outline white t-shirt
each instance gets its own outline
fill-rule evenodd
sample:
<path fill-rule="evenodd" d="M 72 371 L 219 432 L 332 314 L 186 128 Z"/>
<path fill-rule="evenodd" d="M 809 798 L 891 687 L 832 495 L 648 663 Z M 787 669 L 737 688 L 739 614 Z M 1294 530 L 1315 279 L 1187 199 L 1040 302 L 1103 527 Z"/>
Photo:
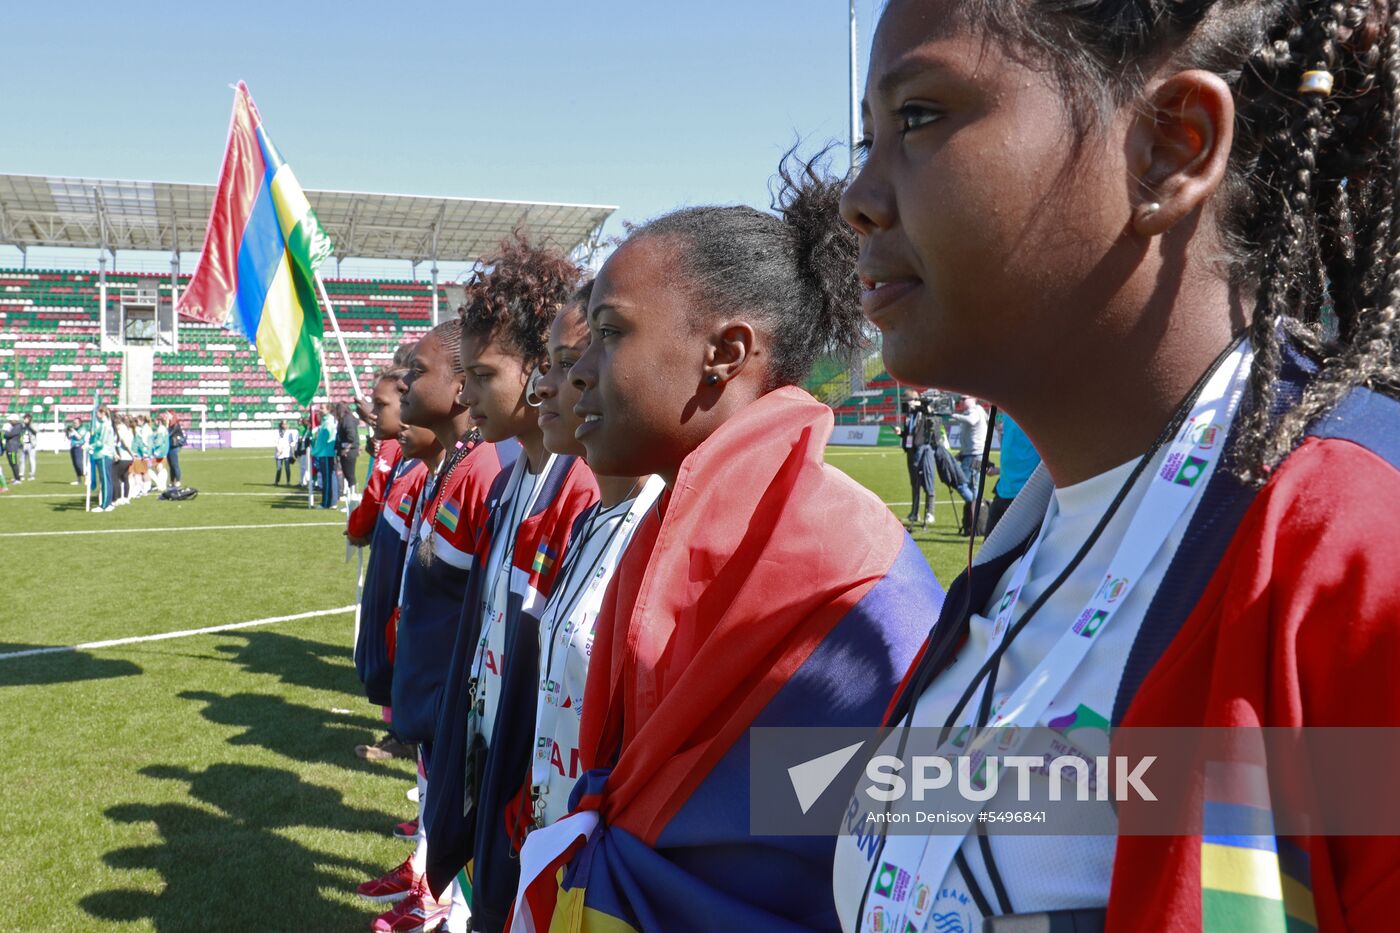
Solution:
<path fill-rule="evenodd" d="M 1079 747 L 1090 754 L 1106 753 L 1109 726 L 1122 673 L 1145 614 L 1199 502 L 1199 495 L 1183 514 L 1141 578 L 1078 669 L 1070 684 L 1051 703 L 1039 724 L 1061 729 Z M 1015 913 L 1106 907 L 1116 845 L 1115 836 L 991 835 L 989 843 Z M 1038 551 L 1011 619 L 1013 626 L 1069 563 L 1132 471 L 1135 460 L 1074 485 L 1055 490 L 1044 467 L 1039 467 L 1003 520 L 1033 531 L 1053 494 L 1059 511 Z M 1163 449 L 1143 472 L 1098 541 L 1067 580 L 1014 639 L 1001 660 L 994 701 L 1008 696 L 1035 668 L 1102 583 L 1108 565 L 1167 450 Z M 938 676 L 915 705 L 914 725 L 940 727 L 984 660 L 996 610 L 1018 566 L 1019 560 L 1008 566 L 985 606 L 971 617 L 969 637 L 952 664 Z M 846 931 L 859 929 L 857 913 L 872 868 L 873 846 L 858 844 L 864 811 L 849 815 L 837 843 L 834 884 L 838 913 Z M 932 912 L 958 918 L 966 930 L 980 930 L 983 918 L 956 863 L 952 865 L 937 893 Z M 969 834 L 961 849 L 983 894 L 996 907 L 994 890 L 973 834 Z M 1003 781 L 987 810 L 1018 810 L 1015 782 Z M 968 703 L 974 709 L 982 697 L 979 689 Z M 1019 754 L 1040 755 L 1043 750 L 1026 747 Z M 1034 773 L 1031 780 L 1044 783 L 1046 777 Z"/>
<path fill-rule="evenodd" d="M 482 628 L 473 670 L 477 685 L 480 732 L 487 746 L 491 745 L 502 682 L 502 674 L 505 657 L 505 627 L 502 621 L 513 578 L 525 574 L 513 566 L 513 554 L 520 525 L 529 515 L 553 460 L 553 455 L 539 473 L 530 473 L 526 456 L 518 457 L 502 499 L 496 506 L 503 518 L 493 534 L 480 607 Z M 518 591 L 525 584 L 521 580 L 514 588 Z"/>
<path fill-rule="evenodd" d="M 988 426 L 987 412 L 979 405 L 974 402 L 969 404 L 969 410 L 965 413 L 959 413 L 952 416 L 962 427 L 960 438 L 960 453 L 980 456 L 984 448 Z"/>
<path fill-rule="evenodd" d="M 664 490 L 664 482 L 653 476 L 640 489 L 637 496 L 595 514 L 571 546 L 556 587 L 540 618 L 540 694 L 534 748 L 539 767 L 532 766 L 532 782 L 539 797 L 535 811 L 540 826 L 554 823 L 567 814 L 569 798 L 579 776 L 579 736 L 585 688 L 597 616 L 621 554 L 625 552 L 642 520 Z"/>

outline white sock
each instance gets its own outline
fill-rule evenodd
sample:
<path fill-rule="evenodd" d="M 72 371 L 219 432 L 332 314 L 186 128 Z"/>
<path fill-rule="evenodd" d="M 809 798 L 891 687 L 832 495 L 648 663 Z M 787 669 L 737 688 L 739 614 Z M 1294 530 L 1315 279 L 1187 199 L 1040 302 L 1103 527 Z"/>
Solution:
<path fill-rule="evenodd" d="M 451 902 L 446 922 L 448 933 L 467 933 L 471 917 L 471 913 L 459 880 L 455 878 L 447 892 Z"/>
<path fill-rule="evenodd" d="M 424 821 L 424 816 L 427 799 L 427 782 L 420 772 L 418 776 L 419 799 L 418 806 L 418 829 L 415 839 L 415 847 L 410 864 L 415 874 L 422 874 L 426 871 L 427 848 L 427 842 Z"/>

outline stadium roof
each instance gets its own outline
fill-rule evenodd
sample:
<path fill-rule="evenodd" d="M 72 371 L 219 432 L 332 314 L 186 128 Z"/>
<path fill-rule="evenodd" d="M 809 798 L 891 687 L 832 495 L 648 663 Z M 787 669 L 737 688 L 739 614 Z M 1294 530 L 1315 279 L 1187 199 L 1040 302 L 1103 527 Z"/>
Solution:
<path fill-rule="evenodd" d="M 336 258 L 411 260 L 476 261 L 487 255 L 517 227 L 567 250 L 595 245 L 602 225 L 617 208 L 608 206 L 309 190 L 307 197 L 336 246 Z M 0 244 L 18 246 L 200 252 L 214 194 L 214 185 L 10 174 L 0 174 Z"/>

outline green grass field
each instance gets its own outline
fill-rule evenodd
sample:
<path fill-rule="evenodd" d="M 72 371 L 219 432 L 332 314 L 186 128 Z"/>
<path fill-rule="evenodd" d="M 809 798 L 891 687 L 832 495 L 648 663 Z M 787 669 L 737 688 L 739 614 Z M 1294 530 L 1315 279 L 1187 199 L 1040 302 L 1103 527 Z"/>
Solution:
<path fill-rule="evenodd" d="M 223 632 L 0 660 L 0 820 L 4 826 L 0 870 L 5 880 L 0 930 L 364 930 L 379 908 L 354 896 L 354 885 L 401 862 L 410 845 L 389 835 L 394 824 L 415 814 L 404 793 L 412 781 L 412 765 L 359 762 L 352 748 L 381 734 L 378 710 L 364 701 L 351 661 L 353 614 L 337 612 Z M 355 562 L 346 563 L 339 514 L 307 509 L 305 497 L 274 487 L 271 453 L 254 451 L 187 452 L 182 456 L 186 482 L 201 491 L 193 502 L 160 502 L 152 495 L 109 513 L 85 513 L 66 455 L 41 454 L 40 479 L 0 496 L 0 655 L 342 609 L 355 601 Z M 831 449 L 828 459 L 905 515 L 909 494 L 900 450 Z M 944 492 L 934 529 L 915 535 L 945 585 L 966 562 L 966 548 Z"/>

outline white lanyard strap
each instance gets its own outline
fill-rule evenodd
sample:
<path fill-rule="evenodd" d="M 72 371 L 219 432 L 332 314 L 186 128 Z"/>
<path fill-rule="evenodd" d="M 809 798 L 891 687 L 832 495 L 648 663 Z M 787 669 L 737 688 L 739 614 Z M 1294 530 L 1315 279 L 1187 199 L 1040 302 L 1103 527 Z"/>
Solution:
<path fill-rule="evenodd" d="M 402 608 L 410 563 L 414 558 L 421 536 L 422 527 L 424 523 L 424 512 L 427 503 L 431 502 L 437 484 L 442 478 L 440 474 L 430 474 L 416 499 L 410 523 L 409 545 L 405 552 L 403 564 L 401 568 L 398 604 Z M 444 460 L 438 470 L 445 470 L 446 460 Z"/>
<path fill-rule="evenodd" d="M 541 675 L 536 707 L 535 747 L 531 770 L 533 789 L 537 795 L 548 785 L 554 739 L 561 710 L 563 681 L 568 656 L 574 645 L 583 645 L 592 634 L 593 626 L 618 563 L 642 518 L 664 491 L 664 482 L 653 475 L 645 484 L 618 523 L 603 552 L 592 567 L 569 565 L 570 577 L 576 572 L 584 576 L 578 588 L 561 587 L 547 605 L 542 616 L 540 629 L 542 640 Z M 583 560 L 587 540 L 569 543 L 572 561 Z M 595 532 L 590 526 L 589 538 Z M 560 663 L 556 673 L 556 657 Z"/>
<path fill-rule="evenodd" d="M 999 734 L 982 733 L 966 745 L 966 730 L 960 730 L 937 750 L 942 757 L 970 756 L 969 773 L 977 773 L 989 755 L 985 745 L 994 741 L 997 755 L 1014 755 L 1113 618 L 1218 465 L 1228 431 L 1242 397 L 1251 361 L 1247 345 L 1240 345 L 1210 376 L 1161 463 L 1151 475 L 1145 496 L 1133 514 L 1122 542 L 1109 561 L 1104 581 L 1034 670 L 995 711 L 987 726 L 1004 727 Z M 875 916 L 891 923 L 887 929 L 922 933 L 930 920 L 927 910 L 911 903 L 908 894 L 923 884 L 938 889 L 967 833 L 932 836 L 894 835 L 887 838 L 877 873 L 871 878 L 861 930 L 873 930 Z M 1035 553 L 1056 513 L 1053 496 L 1037 542 L 1023 557 L 997 613 L 987 651 L 990 658 L 1003 641 Z M 971 818 L 989 802 L 955 798 L 950 802 Z M 965 724 L 975 723 L 976 704 L 969 704 Z M 888 883 L 902 875 L 907 883 Z"/>
<path fill-rule="evenodd" d="M 485 584 L 486 591 L 480 609 L 483 613 L 481 629 L 472 667 L 472 682 L 479 685 L 487 651 L 488 640 L 496 624 L 503 620 L 509 605 L 510 583 L 514 570 L 514 554 L 520 525 L 531 512 L 557 457 L 551 454 L 537 476 L 528 495 L 521 495 L 528 466 L 526 456 L 518 456 L 502 500 L 499 505 L 501 520 L 493 534 Z"/>

